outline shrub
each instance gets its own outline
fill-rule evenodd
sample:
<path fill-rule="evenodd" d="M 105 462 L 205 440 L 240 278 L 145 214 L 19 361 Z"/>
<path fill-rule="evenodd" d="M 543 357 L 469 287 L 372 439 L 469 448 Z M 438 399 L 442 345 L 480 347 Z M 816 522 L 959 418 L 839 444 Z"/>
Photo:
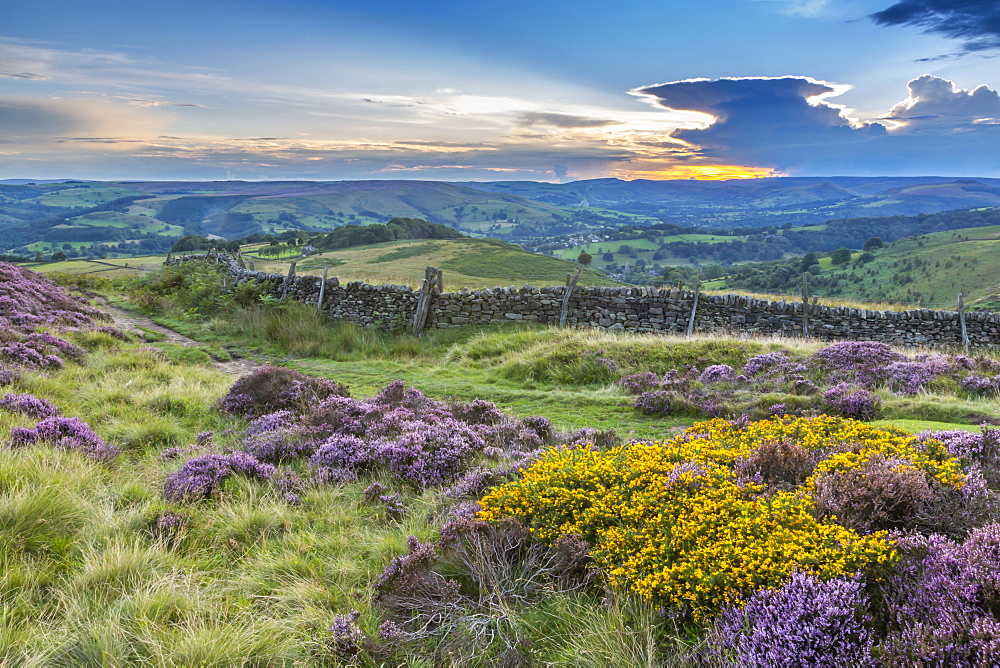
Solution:
<path fill-rule="evenodd" d="M 75 418 L 52 416 L 39 421 L 34 428 L 16 428 L 11 431 L 10 442 L 11 447 L 21 447 L 34 443 L 49 443 L 64 449 L 78 451 L 95 460 L 106 461 L 114 458 L 121 454 L 120 449 L 105 442 L 81 418 Z"/>
<path fill-rule="evenodd" d="M 822 398 L 828 411 L 842 416 L 859 420 L 871 420 L 878 416 L 881 403 L 878 397 L 865 389 L 851 386 L 846 383 L 838 383 L 822 394 Z"/>
<path fill-rule="evenodd" d="M 779 589 L 766 589 L 753 593 L 743 606 L 728 606 L 715 622 L 709 637 L 714 654 L 733 663 L 750 668 L 769 668 L 775 666 L 807 668 L 825 666 L 866 665 L 871 659 L 872 636 L 866 625 L 868 619 L 865 611 L 867 600 L 859 581 L 840 577 L 824 581 L 802 572 L 797 572 Z"/>
<path fill-rule="evenodd" d="M 672 409 L 676 404 L 675 395 L 671 392 L 663 390 L 644 392 L 636 399 L 634 406 L 645 415 L 669 415 Z"/>
<path fill-rule="evenodd" d="M 349 397 L 347 388 L 333 381 L 309 376 L 293 370 L 274 366 L 263 366 L 237 380 L 226 395 L 217 402 L 218 408 L 225 412 L 241 415 L 258 416 L 282 410 L 289 410 L 295 412 L 303 412 L 308 408 L 310 403 L 317 402 L 332 396 Z"/>
<path fill-rule="evenodd" d="M 617 382 L 627 394 L 639 394 L 644 391 L 659 386 L 660 382 L 660 378 L 656 373 L 646 371 L 641 373 L 624 376 Z"/>
<path fill-rule="evenodd" d="M 724 364 L 708 366 L 701 374 L 699 378 L 700 382 L 705 383 L 711 383 L 726 382 L 734 380 L 736 374 L 734 370 L 731 366 Z"/>
<path fill-rule="evenodd" d="M 630 444 L 601 451 L 583 447 L 548 450 L 519 479 L 493 489 L 481 501 L 480 519 L 493 521 L 510 516 L 526 524 L 540 539 L 552 542 L 564 534 L 577 534 L 593 545 L 592 555 L 612 583 L 691 614 L 695 620 L 713 615 L 725 604 L 738 602 L 761 588 L 780 586 L 798 569 L 822 579 L 853 574 L 891 559 L 889 547 L 879 532 L 865 537 L 828 519 L 816 520 L 815 483 L 819 475 L 860 468 L 877 456 L 905 459 L 929 479 L 942 486 L 959 487 L 963 478 L 959 464 L 938 442 L 921 443 L 903 433 L 875 429 L 853 420 L 822 416 L 815 418 L 783 418 L 753 422 L 716 420 L 700 423 L 672 441 Z M 791 491 L 767 491 L 762 485 L 740 480 L 735 469 L 750 462 L 765 462 L 769 453 L 753 456 L 759 447 L 787 441 L 805 450 L 820 460 L 811 476 Z M 801 480 L 802 471 L 792 467 L 791 478 Z"/>
<path fill-rule="evenodd" d="M 839 523 L 863 533 L 884 529 L 902 528 L 912 521 L 915 516 L 937 497 L 924 472 L 904 460 L 888 459 L 880 455 L 873 455 L 859 468 L 835 471 L 819 476 L 814 483 L 817 510 L 822 513 L 836 517 Z"/>
<path fill-rule="evenodd" d="M 872 382 L 884 377 L 885 369 L 894 362 L 904 362 L 905 357 L 892 349 L 888 344 L 871 341 L 844 341 L 825 347 L 813 354 L 812 359 L 821 366 L 844 378 L 861 382 Z"/>
<path fill-rule="evenodd" d="M 208 454 L 188 460 L 178 471 L 167 476 L 164 482 L 164 496 L 170 501 L 188 501 L 209 498 L 223 483 L 230 476 L 240 474 L 253 478 L 264 479 L 269 478 L 274 472 L 274 467 L 260 461 L 247 453 L 232 453 L 227 455 L 217 454 Z"/>
<path fill-rule="evenodd" d="M 49 417 L 53 417 L 61 414 L 61 412 L 56 406 L 45 400 L 34 396 L 30 394 L 13 394 L 7 393 L 0 400 L 0 408 L 25 415 L 31 418 L 38 420 Z"/>

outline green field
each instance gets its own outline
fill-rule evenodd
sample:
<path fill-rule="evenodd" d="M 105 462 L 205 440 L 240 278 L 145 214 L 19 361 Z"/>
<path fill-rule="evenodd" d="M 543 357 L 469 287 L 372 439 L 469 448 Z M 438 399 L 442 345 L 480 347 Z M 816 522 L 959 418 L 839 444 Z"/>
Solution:
<path fill-rule="evenodd" d="M 1000 302 L 1000 226 L 994 226 L 935 233 L 901 240 L 874 253 L 875 260 L 860 267 L 850 265 L 834 269 L 821 261 L 822 277 L 841 279 L 835 296 L 866 300 L 890 300 L 911 303 L 920 302 L 931 307 L 952 309 L 956 307 L 958 293 L 962 291 L 967 304 Z"/>

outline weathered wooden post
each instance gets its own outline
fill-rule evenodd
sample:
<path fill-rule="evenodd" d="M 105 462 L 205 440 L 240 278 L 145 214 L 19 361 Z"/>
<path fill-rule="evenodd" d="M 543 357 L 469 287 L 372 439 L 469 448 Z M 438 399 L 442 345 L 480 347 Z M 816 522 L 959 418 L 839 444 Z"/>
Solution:
<path fill-rule="evenodd" d="M 443 275 L 443 271 L 440 269 L 436 269 L 436 288 L 438 293 L 444 293 Z"/>
<path fill-rule="evenodd" d="M 968 351 L 970 343 L 967 331 L 964 313 L 964 302 L 963 293 L 958 293 L 958 312 L 961 334 L 961 342 L 965 350 Z"/>
<path fill-rule="evenodd" d="M 696 315 L 699 299 L 701 286 L 699 282 L 696 286 L 693 303 L 686 332 L 686 337 L 691 337 L 693 333 L 694 329 Z"/>
<path fill-rule="evenodd" d="M 804 337 L 809 337 L 809 331 L 808 315 L 809 309 L 809 292 L 808 273 L 803 274 L 802 299 L 803 304 L 802 325 L 802 332 Z"/>
<path fill-rule="evenodd" d="M 296 262 L 294 260 L 290 265 L 288 273 L 285 279 L 281 296 L 281 300 L 284 301 L 288 293 L 292 280 L 295 275 Z"/>
<path fill-rule="evenodd" d="M 323 309 L 323 304 L 328 273 L 329 266 L 325 266 L 323 272 L 318 299 L 317 306 L 318 309 L 321 313 Z"/>
<path fill-rule="evenodd" d="M 420 336 L 425 326 L 431 304 L 433 294 L 438 280 L 439 270 L 433 267 L 426 267 L 425 272 L 425 276 L 422 283 L 414 316 L 412 327 L 412 332 Z"/>
<path fill-rule="evenodd" d="M 565 327 L 568 313 L 569 302 L 573 291 L 585 267 L 581 265 L 575 275 L 571 279 L 567 273 L 568 279 L 561 306 L 559 325 L 560 328 Z"/>

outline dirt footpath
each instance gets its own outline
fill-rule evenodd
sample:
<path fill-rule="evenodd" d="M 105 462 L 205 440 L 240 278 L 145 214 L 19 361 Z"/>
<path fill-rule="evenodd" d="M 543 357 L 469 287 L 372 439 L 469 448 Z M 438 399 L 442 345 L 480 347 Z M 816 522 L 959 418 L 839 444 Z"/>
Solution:
<path fill-rule="evenodd" d="M 113 319 L 115 327 L 124 331 L 141 335 L 141 329 L 151 330 L 164 336 L 166 341 L 177 345 L 188 346 L 201 346 L 198 342 L 175 331 L 159 324 L 147 317 L 128 312 L 118 307 L 108 303 L 103 298 L 92 298 L 92 303 L 109 314 Z M 213 361 L 211 366 L 230 375 L 241 376 L 263 365 L 247 358 L 241 358 L 228 361 Z M 155 348 L 156 344 L 152 342 L 151 347 Z"/>

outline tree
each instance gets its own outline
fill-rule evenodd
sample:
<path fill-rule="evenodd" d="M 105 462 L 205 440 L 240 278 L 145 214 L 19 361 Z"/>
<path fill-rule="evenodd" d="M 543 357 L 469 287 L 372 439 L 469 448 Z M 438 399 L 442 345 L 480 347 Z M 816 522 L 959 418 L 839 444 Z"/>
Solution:
<path fill-rule="evenodd" d="M 810 266 L 820 264 L 816 253 L 810 252 L 802 257 L 799 266 L 799 270 L 803 272 L 807 271 Z"/>
<path fill-rule="evenodd" d="M 865 241 L 863 247 L 863 251 L 868 252 L 884 247 L 884 243 L 881 237 L 872 237 Z"/>
<path fill-rule="evenodd" d="M 830 253 L 831 263 L 835 265 L 841 265 L 845 264 L 851 260 L 852 254 L 851 250 L 845 247 L 840 247 Z"/>
<path fill-rule="evenodd" d="M 577 260 L 581 265 L 588 266 L 590 265 L 594 257 L 588 253 L 584 251 L 585 252 L 581 252 L 577 259 Z"/>
<path fill-rule="evenodd" d="M 55 262 L 65 261 L 68 257 L 66 253 L 60 250 L 51 255 L 51 260 Z"/>

